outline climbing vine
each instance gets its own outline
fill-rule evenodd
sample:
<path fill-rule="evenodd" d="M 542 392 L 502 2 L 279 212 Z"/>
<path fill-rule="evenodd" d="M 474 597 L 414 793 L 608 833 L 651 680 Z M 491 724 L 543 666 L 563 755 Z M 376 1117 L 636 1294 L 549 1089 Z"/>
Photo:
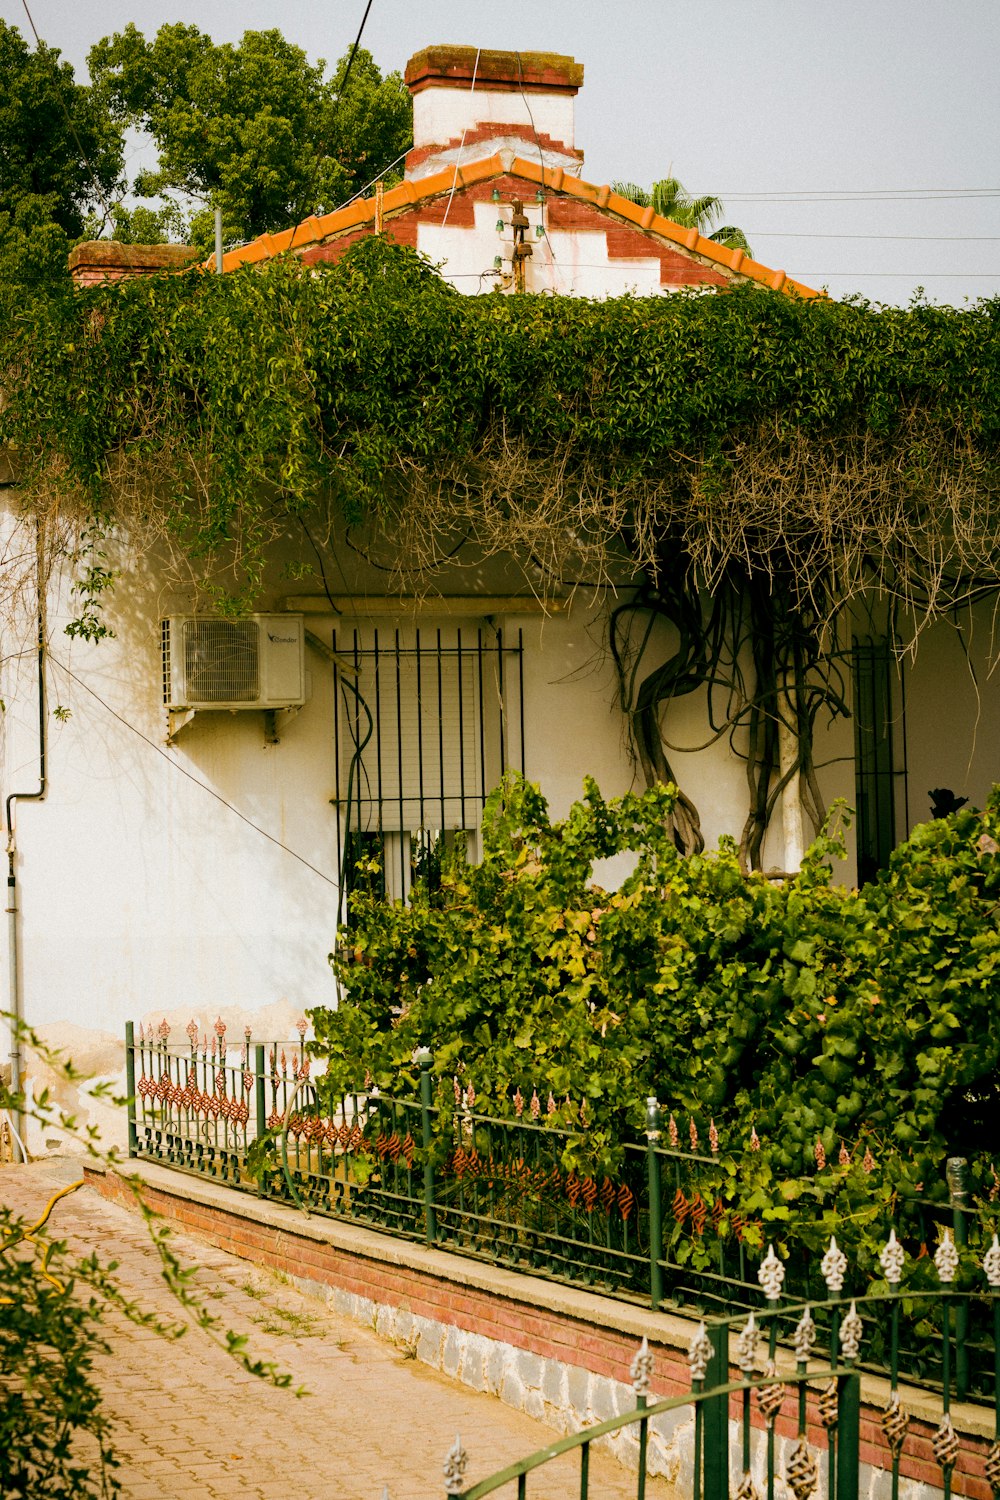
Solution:
<path fill-rule="evenodd" d="M 740 852 L 745 866 L 759 865 L 763 834 L 783 783 L 797 774 L 814 824 L 823 813 L 812 760 L 812 729 L 821 715 L 844 713 L 840 655 L 851 614 L 875 599 L 910 632 L 1000 583 L 1000 300 L 956 310 L 917 303 L 906 310 L 820 300 L 807 303 L 752 287 L 720 294 L 613 300 L 457 295 L 414 253 L 373 238 L 354 247 L 339 265 L 307 269 L 286 260 L 221 278 L 192 273 L 119 284 L 3 312 L 0 318 L 0 439 L 15 467 L 25 516 L 44 516 L 50 545 L 80 554 L 78 529 L 91 536 L 90 578 L 105 535 L 126 533 L 140 550 L 167 551 L 216 606 L 243 608 L 256 595 L 276 540 L 290 537 L 318 570 L 361 521 L 403 586 L 421 583 L 460 548 L 514 556 L 542 592 L 577 583 L 630 585 L 611 614 L 611 642 L 638 759 L 649 784 L 672 778 L 664 707 L 683 693 L 705 694 L 713 731 L 747 759 L 749 809 Z M 668 814 L 679 849 L 700 848 L 697 809 L 682 795 Z M 780 760 L 782 728 L 796 743 L 794 764 Z"/>

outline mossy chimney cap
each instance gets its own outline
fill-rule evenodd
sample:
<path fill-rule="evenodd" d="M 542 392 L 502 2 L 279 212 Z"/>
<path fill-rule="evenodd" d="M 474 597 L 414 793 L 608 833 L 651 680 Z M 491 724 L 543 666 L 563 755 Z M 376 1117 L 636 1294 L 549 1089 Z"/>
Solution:
<path fill-rule="evenodd" d="M 474 75 L 477 89 L 481 86 L 493 91 L 576 94 L 583 84 L 584 66 L 571 57 L 549 52 L 523 52 L 440 45 L 425 48 L 413 55 L 406 66 L 405 81 L 412 94 L 430 87 L 450 87 L 471 88 Z"/>

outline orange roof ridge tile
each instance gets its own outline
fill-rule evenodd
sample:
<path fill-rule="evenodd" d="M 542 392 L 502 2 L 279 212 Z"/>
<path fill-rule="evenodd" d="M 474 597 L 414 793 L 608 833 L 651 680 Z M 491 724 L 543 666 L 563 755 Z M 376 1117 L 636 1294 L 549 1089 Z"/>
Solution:
<path fill-rule="evenodd" d="M 587 201 L 644 233 L 679 247 L 733 276 L 810 300 L 827 295 L 792 279 L 784 272 L 763 265 L 741 249 L 725 246 L 700 234 L 697 228 L 680 225 L 614 192 L 608 185 L 600 186 L 567 173 L 563 167 L 546 167 L 540 162 L 516 156 L 506 166 L 500 154 L 449 166 L 420 179 L 407 179 L 386 192 L 383 198 L 383 214 L 389 218 L 434 198 L 504 175 L 523 179 L 551 192 Z M 265 234 L 223 256 L 223 271 L 232 270 L 243 264 L 253 264 L 289 251 L 310 248 L 336 234 L 363 226 L 375 218 L 375 197 L 358 200 L 322 216 L 313 215 L 279 234 Z M 202 269 L 214 268 L 214 255 L 202 263 Z"/>

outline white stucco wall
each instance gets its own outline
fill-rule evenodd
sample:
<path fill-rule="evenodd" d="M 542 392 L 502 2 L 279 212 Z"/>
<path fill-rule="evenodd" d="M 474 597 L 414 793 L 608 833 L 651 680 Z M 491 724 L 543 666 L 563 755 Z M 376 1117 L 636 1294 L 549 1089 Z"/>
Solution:
<path fill-rule="evenodd" d="M 660 295 L 660 263 L 656 257 L 610 258 L 604 231 L 552 230 L 539 239 L 535 230 L 542 222 L 543 208 L 528 197 L 523 208 L 531 226 L 525 236 L 534 251 L 525 268 L 525 286 L 528 291 L 598 298 L 623 295 Z M 510 204 L 474 203 L 474 228 L 449 222 L 442 225 L 419 223 L 417 249 L 439 267 L 444 279 L 466 294 L 489 289 L 496 284 L 495 258 L 502 256 L 504 273 L 509 275 L 512 240 Z M 504 222 L 504 233 L 497 232 L 497 222 Z"/>
<path fill-rule="evenodd" d="M 491 90 L 481 82 L 475 90 L 450 86 L 424 88 L 413 95 L 413 138 L 415 148 L 446 144 L 483 125 L 522 125 L 565 146 L 574 147 L 575 97 L 569 94 L 522 93 L 509 90 Z M 421 172 L 407 174 L 418 177 Z"/>

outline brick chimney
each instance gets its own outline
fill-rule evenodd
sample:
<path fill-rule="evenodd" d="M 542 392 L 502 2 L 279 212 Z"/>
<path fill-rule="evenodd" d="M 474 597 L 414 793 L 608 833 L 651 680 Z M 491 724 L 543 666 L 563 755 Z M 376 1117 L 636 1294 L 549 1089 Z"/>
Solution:
<path fill-rule="evenodd" d="M 462 46 L 432 46 L 417 52 L 406 65 L 405 80 L 413 97 L 414 145 L 407 157 L 405 177 L 413 181 L 449 167 L 504 152 L 541 161 L 547 167 L 558 167 L 579 176 L 584 156 L 574 145 L 574 99 L 583 81 L 583 66 L 570 57 L 552 53 L 495 51 Z"/>
<path fill-rule="evenodd" d="M 172 244 L 136 245 L 107 240 L 82 242 L 70 252 L 68 263 L 72 279 L 77 286 L 86 286 L 135 277 L 184 270 L 204 255 L 190 246 Z"/>

